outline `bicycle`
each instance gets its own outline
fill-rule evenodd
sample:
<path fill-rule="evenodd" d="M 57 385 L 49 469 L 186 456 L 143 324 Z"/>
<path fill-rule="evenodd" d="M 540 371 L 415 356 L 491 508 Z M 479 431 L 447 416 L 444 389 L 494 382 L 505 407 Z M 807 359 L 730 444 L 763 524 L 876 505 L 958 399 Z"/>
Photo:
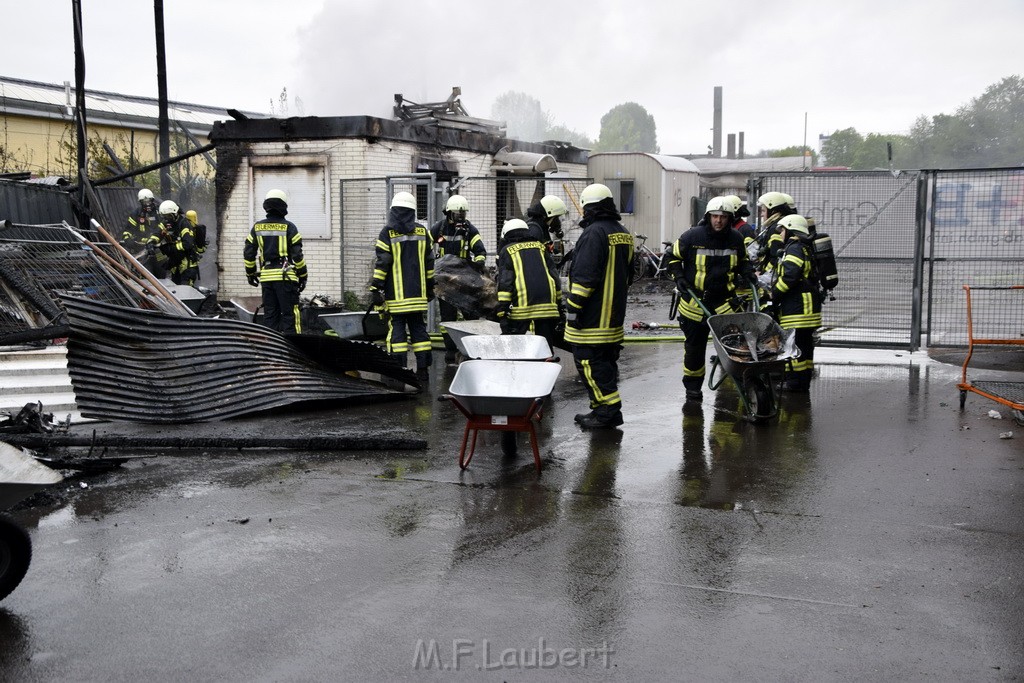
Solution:
<path fill-rule="evenodd" d="M 668 276 L 668 259 L 672 242 L 662 242 L 664 251 L 660 254 L 646 246 L 647 235 L 635 234 L 634 237 L 636 241 L 635 254 L 633 262 L 633 269 L 634 281 L 647 277 L 658 279 Z"/>

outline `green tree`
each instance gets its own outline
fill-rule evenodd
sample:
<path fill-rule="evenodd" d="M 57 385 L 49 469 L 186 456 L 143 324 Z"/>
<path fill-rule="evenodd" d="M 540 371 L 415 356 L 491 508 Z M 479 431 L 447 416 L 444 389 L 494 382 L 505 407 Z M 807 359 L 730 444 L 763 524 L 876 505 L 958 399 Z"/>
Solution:
<path fill-rule="evenodd" d="M 582 149 L 592 149 L 596 143 L 585 134 L 578 132 L 565 126 L 560 124 L 547 129 L 544 140 L 555 140 L 570 143 Z"/>
<path fill-rule="evenodd" d="M 656 126 L 654 119 L 643 106 L 633 102 L 628 102 L 614 107 L 601 118 L 601 129 L 599 138 L 594 148 L 594 152 L 624 151 L 645 152 L 658 153 Z"/>
<path fill-rule="evenodd" d="M 821 153 L 827 166 L 842 166 L 853 167 L 857 151 L 863 143 L 863 137 L 853 128 L 834 131 L 822 145 Z"/>
<path fill-rule="evenodd" d="M 543 109 L 538 99 L 521 92 L 509 91 L 497 97 L 491 108 L 491 118 L 506 122 L 508 137 L 525 141 L 536 142 L 546 139 L 546 134 L 551 126 L 550 117 Z"/>

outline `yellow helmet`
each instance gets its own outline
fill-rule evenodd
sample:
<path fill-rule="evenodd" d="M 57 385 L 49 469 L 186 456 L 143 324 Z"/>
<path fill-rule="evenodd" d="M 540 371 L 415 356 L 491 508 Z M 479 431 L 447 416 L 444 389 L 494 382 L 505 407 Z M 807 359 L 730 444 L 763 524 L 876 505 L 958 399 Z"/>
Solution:
<path fill-rule="evenodd" d="M 800 233 L 808 237 L 809 233 L 809 228 L 807 220 L 804 217 L 797 214 L 792 214 L 783 218 L 778 222 L 778 226 L 785 229 L 790 232 Z"/>
<path fill-rule="evenodd" d="M 505 238 L 509 233 L 520 230 L 529 230 L 529 227 L 526 222 L 521 219 L 515 218 L 506 221 L 503 226 L 501 232 L 501 238 Z"/>
<path fill-rule="evenodd" d="M 544 210 L 548 218 L 565 215 L 567 212 L 567 208 L 564 202 L 558 197 L 551 195 L 547 195 L 541 198 L 540 203 Z"/>
<path fill-rule="evenodd" d="M 456 212 L 461 211 L 468 212 L 469 208 L 469 204 L 465 197 L 456 194 L 451 196 L 447 201 L 445 208 L 445 212 Z"/>
<path fill-rule="evenodd" d="M 415 197 L 410 192 L 399 192 L 394 195 L 391 204 L 391 208 L 401 207 L 416 210 L 417 206 Z"/>
<path fill-rule="evenodd" d="M 190 221 L 190 223 L 194 226 L 198 224 L 198 216 L 196 211 L 192 210 L 188 210 L 185 214 L 186 218 Z"/>
<path fill-rule="evenodd" d="M 599 202 L 605 199 L 613 197 L 611 190 L 605 185 L 599 183 L 595 183 L 587 186 L 581 193 L 580 198 L 581 204 L 585 207 L 590 204 Z"/>

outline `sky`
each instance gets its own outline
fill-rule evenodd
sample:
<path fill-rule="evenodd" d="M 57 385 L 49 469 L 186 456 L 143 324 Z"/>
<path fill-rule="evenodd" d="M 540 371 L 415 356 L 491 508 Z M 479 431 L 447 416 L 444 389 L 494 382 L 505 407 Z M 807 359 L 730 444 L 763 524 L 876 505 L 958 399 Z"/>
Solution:
<path fill-rule="evenodd" d="M 602 116 L 618 104 L 636 101 L 654 117 L 661 153 L 702 155 L 712 143 L 714 87 L 723 87 L 723 154 L 728 134 L 743 132 L 746 153 L 806 144 L 817 150 L 819 135 L 853 127 L 860 133 L 906 134 L 918 117 L 953 113 L 1005 77 L 1024 74 L 1018 35 L 1024 24 L 1024 0 L 775 0 L 733 0 L 728 4 L 685 0 L 537 0 L 450 2 L 429 0 L 163 0 L 168 98 L 178 101 L 264 113 L 281 112 L 280 94 L 286 89 L 288 115 L 329 116 L 366 115 L 391 117 L 396 92 L 415 102 L 443 102 L 458 85 L 463 106 L 471 116 L 490 119 L 493 100 L 511 90 L 535 97 L 554 122 L 597 139 Z M 87 88 L 139 96 L 157 97 L 154 4 L 143 0 L 82 0 Z M 4 35 L 0 43 L 0 75 L 47 83 L 75 82 L 71 0 L 0 0 Z"/>

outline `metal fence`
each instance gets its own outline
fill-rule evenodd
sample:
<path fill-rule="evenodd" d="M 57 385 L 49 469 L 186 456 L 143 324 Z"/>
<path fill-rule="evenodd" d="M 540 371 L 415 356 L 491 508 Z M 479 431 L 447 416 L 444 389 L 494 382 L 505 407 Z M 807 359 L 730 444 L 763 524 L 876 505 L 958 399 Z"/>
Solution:
<path fill-rule="evenodd" d="M 752 179 L 752 198 L 769 191 L 783 191 L 795 197 L 800 214 L 815 218 L 819 229 L 831 235 L 841 278 L 833 301 L 824 302 L 821 343 L 828 345 L 880 346 L 915 349 L 923 346 L 966 345 L 966 313 L 962 284 L 1024 284 L 1024 172 L 1014 169 L 989 169 L 972 171 L 834 172 L 769 173 Z M 1008 325 L 1024 329 L 1024 311 L 1010 311 Z"/>

